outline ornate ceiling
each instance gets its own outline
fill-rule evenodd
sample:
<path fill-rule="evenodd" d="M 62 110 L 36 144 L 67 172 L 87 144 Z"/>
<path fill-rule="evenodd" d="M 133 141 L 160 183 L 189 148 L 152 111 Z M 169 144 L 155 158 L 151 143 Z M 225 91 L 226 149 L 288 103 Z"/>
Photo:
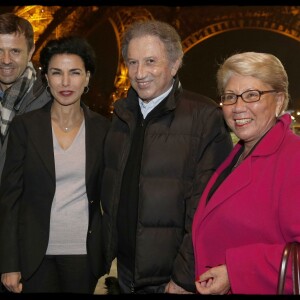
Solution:
<path fill-rule="evenodd" d="M 198 44 L 214 36 L 230 31 L 249 28 L 254 29 L 260 29 L 274 32 L 300 42 L 300 6 L 240 6 L 236 5 L 218 6 L 129 6 L 49 6 L 34 5 L 30 6 L 22 6 L 6 7 L 6 11 L 11 11 L 29 20 L 32 24 L 35 30 L 36 50 L 33 60 L 38 62 L 39 53 L 43 45 L 51 38 L 71 34 L 87 35 L 104 22 L 109 22 L 113 30 L 119 53 L 117 70 L 115 76 L 114 84 L 115 90 L 111 92 L 111 102 L 125 95 L 129 86 L 126 70 L 122 61 L 120 51 L 120 42 L 121 36 L 127 26 L 134 21 L 140 19 L 157 19 L 165 21 L 173 25 L 178 31 L 182 38 L 184 51 L 187 52 Z M 5 10 L 4 6 L 1 11 Z"/>
<path fill-rule="evenodd" d="M 166 6 L 42 6 L 35 5 L 31 6 L 16 6 L 13 10 L 15 13 L 28 19 L 34 27 L 36 42 L 36 51 L 33 59 L 37 60 L 41 48 L 48 39 L 72 33 L 75 34 L 86 34 L 95 26 L 102 22 L 109 20 L 115 32 L 118 48 L 120 50 L 120 39 L 125 27 L 135 20 L 139 19 L 152 18 L 164 20 L 176 27 L 182 37 L 184 50 L 186 52 L 197 44 L 215 35 L 228 31 L 245 28 L 257 28 L 277 32 L 287 36 L 300 42 L 300 6 L 195 6 L 172 7 Z M 129 85 L 126 74 L 126 70 L 122 62 L 121 57 L 119 57 L 119 64 L 115 80 L 116 93 L 112 96 L 114 100 L 122 96 L 126 92 Z"/>
<path fill-rule="evenodd" d="M 71 33 L 85 33 L 90 30 L 99 22 L 109 19 L 114 27 L 116 35 L 120 36 L 127 25 L 137 19 L 146 18 L 154 18 L 164 20 L 170 23 L 177 28 L 183 39 L 184 46 L 186 51 L 195 44 L 201 42 L 202 40 L 225 31 L 246 28 L 257 28 L 274 31 L 283 34 L 300 41 L 300 6 L 195 6 L 179 7 L 157 6 L 45 6 L 34 5 L 30 6 L 14 6 L 13 12 L 30 20 L 34 27 L 36 34 L 36 40 L 38 51 L 45 41 L 54 36 L 57 37 Z"/>

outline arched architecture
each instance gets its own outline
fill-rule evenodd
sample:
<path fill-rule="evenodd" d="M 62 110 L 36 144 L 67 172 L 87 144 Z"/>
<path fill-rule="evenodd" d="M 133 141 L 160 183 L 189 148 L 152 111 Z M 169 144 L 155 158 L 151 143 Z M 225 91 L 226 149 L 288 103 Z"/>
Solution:
<path fill-rule="evenodd" d="M 68 34 L 82 34 L 95 43 L 98 36 L 102 38 L 100 47 L 106 47 L 109 39 L 106 32 L 101 35 L 101 28 L 111 28 L 110 34 L 114 35 L 113 40 L 115 51 L 111 51 L 113 57 L 106 55 L 105 59 L 117 61 L 116 66 L 112 67 L 112 73 L 113 81 L 110 87 L 110 91 L 106 91 L 101 81 L 97 82 L 97 88 L 104 92 L 106 100 L 94 96 L 94 100 L 88 98 L 88 101 L 108 101 L 107 105 L 101 106 L 104 110 L 111 110 L 111 102 L 126 95 L 129 85 L 126 69 L 121 57 L 120 44 L 122 34 L 128 25 L 138 19 L 158 19 L 170 23 L 177 29 L 182 38 L 185 55 L 199 45 L 203 45 L 209 40 L 226 33 L 245 30 L 259 30 L 280 35 L 292 40 L 300 47 L 300 6 L 196 6 L 157 6 L 152 6 L 20 6 L 10 7 L 13 12 L 26 18 L 33 24 L 36 34 L 36 49 L 34 60 L 38 61 L 39 51 L 46 41 L 52 38 Z M 300 51 L 298 56 L 294 58 L 296 63 L 300 66 Z M 101 111 L 99 103 L 93 103 L 94 109 Z M 298 74 L 289 74 L 290 78 Z M 100 91 L 95 91 L 94 95 L 98 95 Z M 100 77 L 105 75 L 99 73 Z M 300 90 L 298 94 L 300 99 Z"/>

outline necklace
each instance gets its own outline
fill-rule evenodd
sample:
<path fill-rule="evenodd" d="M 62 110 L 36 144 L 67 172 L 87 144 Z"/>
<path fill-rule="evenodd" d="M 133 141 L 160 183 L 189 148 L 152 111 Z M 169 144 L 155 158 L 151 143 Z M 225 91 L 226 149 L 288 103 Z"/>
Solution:
<path fill-rule="evenodd" d="M 83 120 L 83 114 L 81 114 L 78 119 L 73 122 L 68 120 L 64 120 L 61 122 L 56 118 L 52 116 L 52 120 L 60 130 L 61 130 L 65 133 L 68 133 L 72 131 L 76 128 L 78 128 L 81 124 Z M 70 123 L 71 124 L 66 124 L 66 123 Z"/>
<path fill-rule="evenodd" d="M 76 122 L 69 126 L 63 126 L 59 124 L 58 125 L 61 130 L 66 133 L 67 133 L 71 132 L 74 128 L 78 127 L 82 122 L 82 118 L 80 118 L 80 119 L 76 121 Z"/>
<path fill-rule="evenodd" d="M 74 127 L 63 127 L 61 128 L 64 132 L 68 133 L 67 132 L 71 131 Z"/>

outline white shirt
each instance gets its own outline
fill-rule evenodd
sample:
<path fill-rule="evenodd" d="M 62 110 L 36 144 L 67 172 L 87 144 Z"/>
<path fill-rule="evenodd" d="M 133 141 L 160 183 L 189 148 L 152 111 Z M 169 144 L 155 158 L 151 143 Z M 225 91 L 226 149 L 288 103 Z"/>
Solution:
<path fill-rule="evenodd" d="M 148 114 L 169 94 L 172 89 L 173 85 L 172 83 L 172 85 L 166 92 L 155 98 L 147 103 L 143 101 L 139 98 L 139 103 L 142 115 L 143 115 L 144 119 L 145 119 Z"/>

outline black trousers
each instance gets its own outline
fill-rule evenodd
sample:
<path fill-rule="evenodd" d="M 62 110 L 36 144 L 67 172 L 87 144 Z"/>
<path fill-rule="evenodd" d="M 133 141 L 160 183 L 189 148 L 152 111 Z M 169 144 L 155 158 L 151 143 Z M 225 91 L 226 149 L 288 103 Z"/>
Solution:
<path fill-rule="evenodd" d="M 87 255 L 46 255 L 36 272 L 27 280 L 22 280 L 23 286 L 23 293 L 70 293 L 93 294 L 98 280 L 92 273 L 88 263 Z"/>

